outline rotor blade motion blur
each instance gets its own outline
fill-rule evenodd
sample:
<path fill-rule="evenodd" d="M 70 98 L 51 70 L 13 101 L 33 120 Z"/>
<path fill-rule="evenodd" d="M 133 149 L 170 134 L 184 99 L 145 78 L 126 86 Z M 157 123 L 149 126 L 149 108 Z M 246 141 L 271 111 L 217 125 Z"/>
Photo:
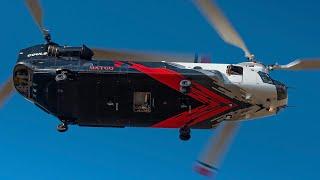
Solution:
<path fill-rule="evenodd" d="M 240 36 L 236 31 L 228 20 L 223 14 L 222 12 L 215 3 L 211 0 L 194 0 L 194 1 L 198 8 L 203 14 L 207 19 L 213 28 L 217 31 L 220 36 L 225 42 L 235 46 L 238 47 L 244 51 L 245 55 L 249 60 L 253 60 L 253 56 L 249 51 L 244 42 Z"/>
<path fill-rule="evenodd" d="M 100 60 L 116 60 L 146 62 L 159 62 L 163 61 L 170 62 L 194 62 L 194 56 L 190 55 L 167 54 L 153 53 L 149 53 L 132 51 L 108 49 L 102 49 L 94 48 L 92 49 L 94 53 L 93 59 Z"/>
<path fill-rule="evenodd" d="M 40 4 L 38 0 L 25 0 L 25 2 L 29 10 L 37 24 L 41 31 L 43 31 L 43 27 L 42 14 L 42 10 Z"/>
<path fill-rule="evenodd" d="M 239 125 L 238 122 L 225 122 L 222 126 L 222 127 L 217 134 L 212 137 L 209 142 L 209 146 L 208 146 L 206 151 L 205 152 L 200 158 L 197 163 L 196 169 L 200 174 L 208 176 L 212 175 L 213 171 L 217 171 L 220 161 L 221 161 L 224 154 L 232 140 L 233 137 L 237 130 Z"/>
<path fill-rule="evenodd" d="M 306 70 L 320 70 L 320 58 L 316 58 L 314 59 L 299 59 L 292 62 L 286 65 L 273 65 L 269 66 L 269 69 L 272 70 Z"/>
<path fill-rule="evenodd" d="M 0 109 L 4 103 L 4 102 L 10 95 L 13 91 L 14 89 L 13 85 L 13 81 L 11 77 L 2 87 L 1 85 L 0 94 Z"/>
<path fill-rule="evenodd" d="M 43 35 L 45 40 L 49 43 L 51 42 L 51 36 L 48 30 L 44 28 L 43 24 L 43 20 L 42 9 L 38 0 L 25 0 L 25 2 L 28 8 L 40 30 Z"/>

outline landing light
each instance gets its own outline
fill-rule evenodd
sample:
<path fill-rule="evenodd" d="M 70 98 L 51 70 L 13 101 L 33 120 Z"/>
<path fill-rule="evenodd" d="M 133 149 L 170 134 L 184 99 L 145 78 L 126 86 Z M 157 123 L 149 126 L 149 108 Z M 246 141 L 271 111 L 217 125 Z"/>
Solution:
<path fill-rule="evenodd" d="M 267 110 L 270 112 L 273 112 L 277 109 L 273 107 L 269 107 Z"/>

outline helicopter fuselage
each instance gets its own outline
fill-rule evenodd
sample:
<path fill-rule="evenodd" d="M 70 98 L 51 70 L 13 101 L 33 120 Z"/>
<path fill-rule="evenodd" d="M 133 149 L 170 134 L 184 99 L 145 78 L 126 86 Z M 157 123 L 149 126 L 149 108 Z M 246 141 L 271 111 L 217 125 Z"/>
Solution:
<path fill-rule="evenodd" d="M 223 121 L 234 121 L 254 119 L 276 114 L 279 110 L 287 106 L 287 93 L 286 86 L 281 83 L 270 78 L 264 67 L 257 63 L 223 64 L 198 63 L 160 62 L 138 62 L 111 60 L 100 61 L 83 58 L 87 56 L 80 53 L 76 56 L 70 52 L 68 56 L 53 56 L 49 54 L 46 46 L 41 45 L 28 48 L 20 51 L 19 58 L 14 70 L 14 84 L 17 91 L 46 112 L 55 116 L 65 123 L 84 126 L 121 127 L 140 127 L 179 128 L 186 126 L 192 128 L 207 129 L 212 128 Z"/>

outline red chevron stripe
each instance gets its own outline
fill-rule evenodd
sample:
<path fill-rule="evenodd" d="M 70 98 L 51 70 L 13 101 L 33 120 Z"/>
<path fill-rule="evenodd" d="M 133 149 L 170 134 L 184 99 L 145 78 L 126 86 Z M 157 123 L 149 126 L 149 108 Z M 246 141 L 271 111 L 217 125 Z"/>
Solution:
<path fill-rule="evenodd" d="M 211 91 L 204 87 L 200 84 L 192 80 L 192 85 L 191 90 L 188 96 L 204 104 L 203 105 L 195 108 L 190 111 L 188 110 L 177 115 L 169 118 L 158 123 L 151 127 L 164 128 L 179 128 L 187 124 L 191 126 L 204 121 L 210 119 L 231 109 L 237 107 L 237 105 L 229 100 Z M 163 68 L 155 68 L 147 67 L 143 65 L 139 64 L 132 64 L 131 68 L 141 72 L 177 91 L 180 91 L 180 81 L 186 79 L 183 75 L 169 69 Z"/>

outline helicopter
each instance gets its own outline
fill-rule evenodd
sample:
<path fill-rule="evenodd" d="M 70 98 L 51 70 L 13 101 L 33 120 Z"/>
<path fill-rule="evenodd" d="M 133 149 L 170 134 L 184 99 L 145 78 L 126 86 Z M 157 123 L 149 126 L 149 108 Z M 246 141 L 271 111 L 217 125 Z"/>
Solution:
<path fill-rule="evenodd" d="M 316 58 L 312 59 L 298 59 L 286 65 L 273 64 L 268 66 L 260 62 L 249 50 L 240 36 L 233 27 L 216 4 L 211 0 L 194 0 L 193 2 L 224 41 L 243 50 L 246 61 L 235 64 L 221 64 L 209 63 L 202 57 L 191 57 L 183 55 L 161 54 L 100 48 L 90 48 L 85 45 L 77 47 L 59 45 L 53 41 L 49 32 L 43 25 L 42 9 L 38 0 L 24 0 L 30 12 L 44 37 L 45 43 L 32 46 L 19 51 L 17 62 L 13 70 L 13 74 L 0 90 L 0 106 L 12 92 L 16 91 L 26 99 L 44 111 L 58 118 L 61 123 L 56 129 L 60 132 L 67 132 L 69 125 L 75 125 L 91 127 L 112 127 L 116 128 L 129 127 L 173 128 L 179 129 L 179 138 L 185 141 L 191 139 L 191 129 L 210 129 L 221 126 L 219 133 L 209 141 L 210 146 L 197 162 L 196 170 L 202 174 L 209 175 L 218 168 L 221 157 L 231 140 L 241 121 L 255 119 L 275 115 L 288 106 L 288 87 L 283 83 L 272 78 L 269 73 L 275 70 L 312 70 L 320 68 L 320 60 Z"/>

